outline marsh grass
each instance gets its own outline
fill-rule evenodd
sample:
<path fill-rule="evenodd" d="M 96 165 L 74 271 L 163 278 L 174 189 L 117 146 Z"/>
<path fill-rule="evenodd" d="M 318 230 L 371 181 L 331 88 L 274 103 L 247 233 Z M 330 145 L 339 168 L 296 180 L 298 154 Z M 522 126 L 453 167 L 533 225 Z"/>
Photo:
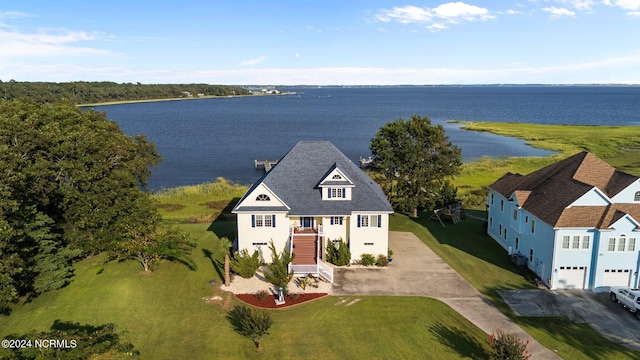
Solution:
<path fill-rule="evenodd" d="M 467 200 L 465 206 L 473 208 L 484 208 L 484 204 L 470 194 L 491 184 L 508 172 L 514 173 L 527 174 L 562 159 L 582 151 L 589 151 L 620 170 L 636 175 L 640 175 L 640 126 L 583 126 L 485 122 L 463 122 L 462 128 L 471 131 L 484 131 L 523 139 L 530 146 L 557 152 L 558 154 L 546 157 L 505 157 L 493 158 L 485 157 L 481 159 L 465 163 L 460 174 L 454 179 L 454 183 L 458 188 L 458 193 L 461 198 Z"/>
<path fill-rule="evenodd" d="M 168 222 L 210 222 L 216 219 L 221 214 L 230 214 L 230 211 L 233 206 L 235 201 L 242 197 L 248 188 L 247 186 L 230 182 L 223 178 L 218 178 L 216 182 L 205 183 L 197 185 L 185 186 L 161 190 L 152 194 L 152 198 L 159 210 L 164 220 Z"/>

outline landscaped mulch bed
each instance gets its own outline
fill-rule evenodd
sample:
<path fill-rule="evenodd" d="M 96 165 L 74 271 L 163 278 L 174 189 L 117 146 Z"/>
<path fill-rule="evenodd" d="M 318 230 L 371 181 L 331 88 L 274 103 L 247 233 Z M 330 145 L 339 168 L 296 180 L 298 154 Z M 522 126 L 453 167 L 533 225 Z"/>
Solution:
<path fill-rule="evenodd" d="M 285 304 L 281 305 L 275 305 L 275 295 L 270 295 L 265 298 L 261 300 L 254 294 L 236 294 L 235 296 L 240 300 L 246 303 L 257 307 L 270 309 L 287 307 L 299 304 L 329 295 L 326 293 L 308 293 L 304 294 L 300 294 L 295 300 L 288 296 L 285 296 Z"/>

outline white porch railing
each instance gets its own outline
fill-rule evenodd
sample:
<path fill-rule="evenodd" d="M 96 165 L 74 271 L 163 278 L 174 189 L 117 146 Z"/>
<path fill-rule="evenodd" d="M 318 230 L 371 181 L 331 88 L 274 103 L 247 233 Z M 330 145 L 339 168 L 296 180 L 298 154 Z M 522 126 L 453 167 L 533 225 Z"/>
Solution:
<path fill-rule="evenodd" d="M 333 268 L 321 260 L 317 258 L 317 264 L 305 265 L 297 265 L 289 264 L 290 271 L 293 270 L 295 276 L 305 276 L 309 274 L 312 274 L 316 276 L 321 276 L 331 283 L 333 283 Z"/>
<path fill-rule="evenodd" d="M 317 263 L 318 270 L 318 274 L 322 276 L 327 279 L 330 283 L 333 283 L 333 268 L 324 262 L 322 260 L 318 259 L 318 265 Z"/>

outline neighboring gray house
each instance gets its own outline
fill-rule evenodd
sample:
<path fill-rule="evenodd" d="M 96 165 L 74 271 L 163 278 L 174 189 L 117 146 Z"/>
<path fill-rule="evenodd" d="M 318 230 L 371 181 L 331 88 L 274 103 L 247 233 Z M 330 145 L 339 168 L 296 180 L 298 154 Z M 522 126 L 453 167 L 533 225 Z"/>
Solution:
<path fill-rule="evenodd" d="M 342 239 L 349 245 L 353 261 L 359 259 L 362 254 L 387 255 L 388 247 L 388 217 L 393 211 L 380 187 L 332 144 L 326 141 L 301 141 L 296 144 L 276 165 L 250 188 L 233 210 L 238 217 L 237 249 L 246 249 L 251 253 L 257 249 L 265 261 L 270 261 L 269 241 L 273 240 L 277 250 L 281 251 L 287 246 L 296 256 L 292 267 L 298 273 L 322 273 L 324 253 L 328 242 Z"/>
<path fill-rule="evenodd" d="M 590 289 L 596 292 L 607 291 L 612 286 L 639 286 L 640 245 L 637 241 L 640 237 L 640 178 L 615 169 L 589 152 L 582 152 L 526 175 L 508 173 L 489 186 L 490 192 L 487 204 L 489 215 L 488 234 L 510 253 L 521 254 L 526 265 L 540 277 L 546 286 L 552 289 Z"/>

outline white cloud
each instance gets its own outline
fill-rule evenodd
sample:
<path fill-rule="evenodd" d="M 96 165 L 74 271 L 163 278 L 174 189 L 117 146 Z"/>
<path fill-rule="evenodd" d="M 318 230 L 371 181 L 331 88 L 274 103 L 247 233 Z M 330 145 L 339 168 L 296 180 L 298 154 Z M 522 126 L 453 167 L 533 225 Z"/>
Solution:
<path fill-rule="evenodd" d="M 430 22 L 433 16 L 431 10 L 428 8 L 422 8 L 414 6 L 406 6 L 404 7 L 395 7 L 390 10 L 382 10 L 381 13 L 375 15 L 375 17 L 378 21 L 387 22 L 395 21 L 406 24 L 411 23 L 423 23 Z"/>
<path fill-rule="evenodd" d="M 510 15 L 519 15 L 524 13 L 522 12 L 517 10 L 509 9 L 504 12 L 504 13 Z"/>
<path fill-rule="evenodd" d="M 93 41 L 108 37 L 103 34 L 95 32 L 89 33 L 82 31 L 74 31 L 62 30 L 27 34 L 14 31 L 6 31 L 0 30 L 0 58 L 5 57 L 18 57 L 22 56 L 39 57 L 44 57 L 64 55 L 86 55 L 107 54 L 118 55 L 108 50 L 88 47 L 75 46 L 74 43 L 86 41 Z"/>
<path fill-rule="evenodd" d="M 489 12 L 486 8 L 482 8 L 461 2 L 456 2 L 454 3 L 448 3 L 440 5 L 432 10 L 436 17 L 444 19 L 451 19 L 455 21 L 461 19 L 469 21 L 482 20 L 487 20 L 495 18 L 495 16 L 489 14 Z"/>
<path fill-rule="evenodd" d="M 77 65 L 71 64 L 32 64 L 20 62 L 0 62 L 0 79 L 14 79 L 20 81 L 73 81 L 71 80 L 158 83 L 204 82 L 215 84 L 272 84 L 295 85 L 303 84 L 316 85 L 371 85 L 424 84 L 477 84 L 500 83 L 619 83 L 623 84 L 640 83 L 640 73 L 637 68 L 640 58 L 640 54 L 633 56 L 605 59 L 580 63 L 570 63 L 539 67 L 522 65 L 496 68 L 430 68 L 400 67 L 392 68 L 370 67 L 282 68 L 178 71 L 163 69 L 140 70 L 126 67 Z"/>
<path fill-rule="evenodd" d="M 616 0 L 612 3 L 616 6 L 622 8 L 626 10 L 631 10 L 633 11 L 640 10 L 640 0 Z"/>
<path fill-rule="evenodd" d="M 640 17 L 640 11 L 631 11 L 633 12 L 628 12 L 626 15 L 634 17 Z"/>
<path fill-rule="evenodd" d="M 4 12 L 0 12 L 0 19 L 14 19 L 30 17 L 32 16 L 26 13 L 11 11 L 6 11 Z"/>
<path fill-rule="evenodd" d="M 551 18 L 553 19 L 558 18 L 565 16 L 571 17 L 575 17 L 575 12 L 569 10 L 565 8 L 559 8 L 555 7 L 551 6 L 553 7 L 546 7 L 542 9 L 542 10 L 551 14 Z"/>
<path fill-rule="evenodd" d="M 465 21 L 469 22 L 474 21 L 486 21 L 496 18 L 487 9 L 461 2 L 450 2 L 438 6 L 434 8 L 412 6 L 396 7 L 389 9 L 382 9 L 379 13 L 374 16 L 376 20 L 382 22 L 398 22 L 404 24 L 410 24 L 414 23 L 426 26 L 433 31 L 441 30 L 449 27 L 445 24 L 456 24 Z"/>
<path fill-rule="evenodd" d="M 563 4 L 568 4 L 581 11 L 591 11 L 593 6 L 597 5 L 599 3 L 593 0 L 555 0 L 555 2 Z"/>
<path fill-rule="evenodd" d="M 310 25 L 309 25 L 305 27 L 305 30 L 310 31 L 318 32 L 322 32 L 322 30 L 316 28 Z"/>
<path fill-rule="evenodd" d="M 264 56 L 264 55 L 254 59 L 252 59 L 244 61 L 238 64 L 240 66 L 249 66 L 256 65 L 265 61 L 268 59 L 268 56 Z"/>

